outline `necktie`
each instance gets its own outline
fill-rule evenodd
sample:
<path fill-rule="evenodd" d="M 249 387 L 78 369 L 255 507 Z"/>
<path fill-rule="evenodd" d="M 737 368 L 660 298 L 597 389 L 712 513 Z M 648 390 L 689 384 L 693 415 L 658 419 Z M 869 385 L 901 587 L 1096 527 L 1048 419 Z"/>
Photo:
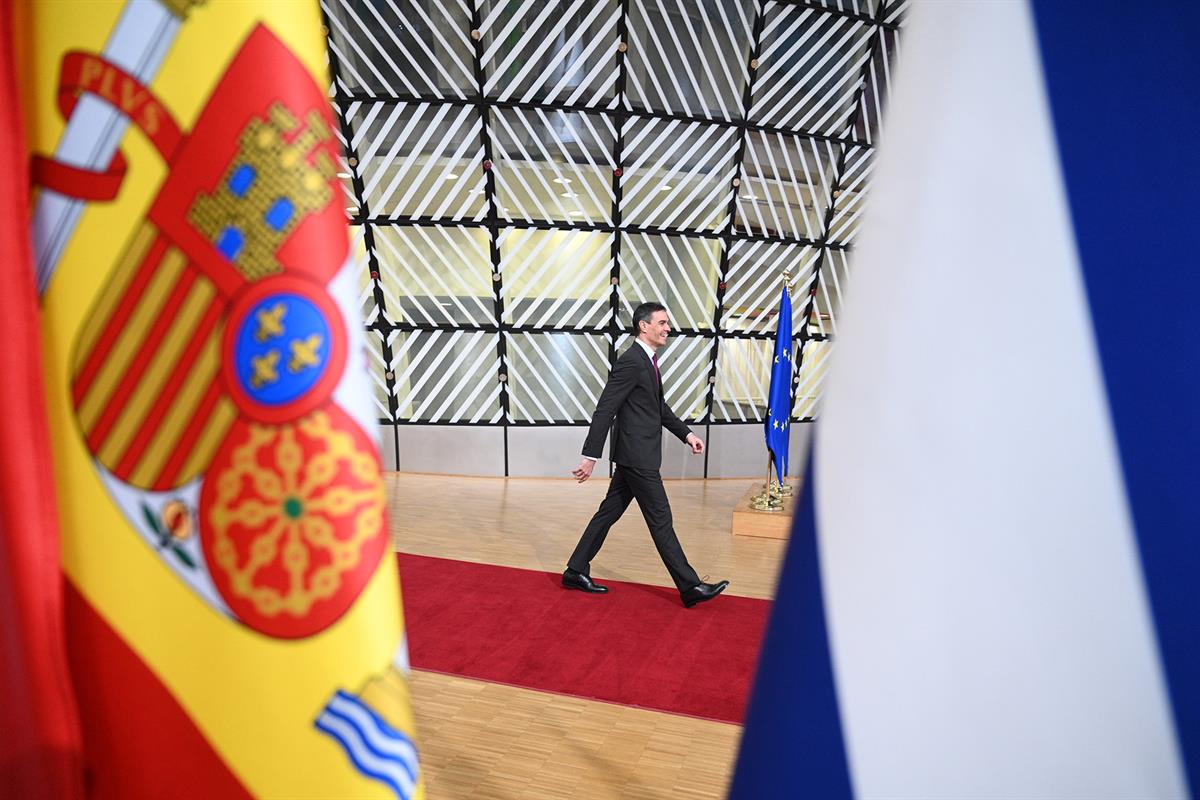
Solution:
<path fill-rule="evenodd" d="M 661 386 L 661 373 L 659 367 L 657 354 L 655 354 L 652 359 L 652 360 L 660 386 Z"/>

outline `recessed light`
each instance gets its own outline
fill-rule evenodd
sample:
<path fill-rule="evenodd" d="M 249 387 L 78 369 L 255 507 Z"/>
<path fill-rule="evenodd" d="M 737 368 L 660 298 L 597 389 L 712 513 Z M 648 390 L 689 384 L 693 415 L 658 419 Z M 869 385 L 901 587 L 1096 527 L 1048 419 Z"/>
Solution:
<path fill-rule="evenodd" d="M 447 180 L 457 179 L 459 176 L 455 173 L 450 173 L 445 176 L 446 181 Z"/>
<path fill-rule="evenodd" d="M 572 179 L 559 177 L 554 179 L 553 178 L 553 182 L 560 184 L 570 183 Z"/>
<path fill-rule="evenodd" d="M 337 177 L 341 178 L 348 179 L 352 178 L 352 174 L 343 172 L 338 172 Z"/>
<path fill-rule="evenodd" d="M 752 195 L 743 195 L 743 198 L 749 201 L 755 202 L 759 199 L 756 196 Z"/>
<path fill-rule="evenodd" d="M 561 197 L 566 198 L 573 198 L 578 196 L 574 193 L 570 192 L 563 192 L 562 194 L 561 192 Z"/>
<path fill-rule="evenodd" d="M 573 210 L 569 212 L 569 215 L 574 216 L 583 216 L 584 212 L 581 210 Z"/>

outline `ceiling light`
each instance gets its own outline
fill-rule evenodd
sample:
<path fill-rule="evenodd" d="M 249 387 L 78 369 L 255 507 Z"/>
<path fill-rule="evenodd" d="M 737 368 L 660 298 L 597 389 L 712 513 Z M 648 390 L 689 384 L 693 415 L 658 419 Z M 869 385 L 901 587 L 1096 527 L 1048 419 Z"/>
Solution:
<path fill-rule="evenodd" d="M 561 197 L 566 198 L 573 198 L 578 196 L 574 193 L 570 192 L 563 192 L 562 194 L 561 192 Z"/>
<path fill-rule="evenodd" d="M 659 187 L 659 191 L 669 191 L 673 189 L 673 187 L 667 184 L 664 184 Z"/>
<path fill-rule="evenodd" d="M 559 177 L 554 179 L 553 178 L 553 182 L 560 184 L 565 184 L 571 182 L 572 179 Z"/>
<path fill-rule="evenodd" d="M 583 216 L 584 212 L 581 210 L 573 210 L 569 212 L 569 215 L 574 216 Z"/>
<path fill-rule="evenodd" d="M 446 181 L 447 180 L 457 179 L 459 176 L 455 173 L 450 173 L 445 176 Z"/>
<path fill-rule="evenodd" d="M 351 179 L 352 175 L 349 173 L 342 172 L 338 172 L 336 177 L 347 179 Z"/>

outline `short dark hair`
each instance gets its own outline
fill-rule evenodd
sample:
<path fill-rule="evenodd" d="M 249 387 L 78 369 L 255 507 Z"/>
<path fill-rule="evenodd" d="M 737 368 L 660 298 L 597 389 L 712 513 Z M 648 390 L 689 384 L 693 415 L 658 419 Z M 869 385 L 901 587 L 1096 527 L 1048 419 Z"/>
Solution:
<path fill-rule="evenodd" d="M 648 322 L 653 314 L 660 311 L 665 312 L 667 307 L 657 302 L 642 302 L 634 311 L 632 321 L 632 331 L 635 336 L 640 333 L 640 322 Z"/>

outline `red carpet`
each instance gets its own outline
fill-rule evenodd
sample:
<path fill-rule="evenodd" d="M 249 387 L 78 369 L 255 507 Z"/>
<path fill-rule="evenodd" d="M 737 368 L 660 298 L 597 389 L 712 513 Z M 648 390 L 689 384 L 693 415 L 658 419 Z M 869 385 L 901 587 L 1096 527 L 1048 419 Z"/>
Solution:
<path fill-rule="evenodd" d="M 684 609 L 674 589 L 608 580 L 609 594 L 598 596 L 562 589 L 557 574 L 398 553 L 412 666 L 419 668 L 523 687 L 741 724 L 770 602 L 727 594 L 692 609 Z"/>

